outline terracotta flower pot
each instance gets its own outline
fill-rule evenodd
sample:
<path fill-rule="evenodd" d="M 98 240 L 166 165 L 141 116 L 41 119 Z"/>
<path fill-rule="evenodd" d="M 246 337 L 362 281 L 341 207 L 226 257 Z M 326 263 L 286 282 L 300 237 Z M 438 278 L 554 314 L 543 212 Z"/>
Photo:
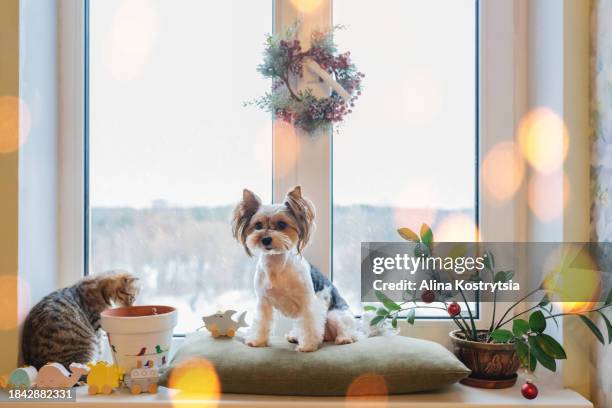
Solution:
<path fill-rule="evenodd" d="M 517 373 L 520 363 L 514 344 L 504 344 L 477 342 L 466 340 L 463 334 L 460 330 L 455 330 L 450 333 L 454 349 L 455 355 L 472 371 L 471 375 L 460 381 L 464 384 L 481 388 L 507 388 L 512 386 L 516 383 Z M 486 333 L 486 330 L 479 330 L 478 333 Z"/>
<path fill-rule="evenodd" d="M 172 339 L 173 328 L 177 325 L 177 312 L 174 307 L 152 305 L 148 306 L 135 306 L 110 309 L 101 313 L 101 326 L 107 333 L 113 356 L 115 362 L 124 372 L 128 372 L 132 369 L 153 364 L 154 367 L 161 368 L 166 365 Z"/>

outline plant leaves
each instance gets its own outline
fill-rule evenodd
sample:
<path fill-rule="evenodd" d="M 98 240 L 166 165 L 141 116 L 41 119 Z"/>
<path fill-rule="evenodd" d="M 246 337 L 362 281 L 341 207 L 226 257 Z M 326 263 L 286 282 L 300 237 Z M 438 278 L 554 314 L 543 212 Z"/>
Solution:
<path fill-rule="evenodd" d="M 488 250 L 484 252 L 483 260 L 484 264 L 487 269 L 492 270 L 494 269 L 495 265 L 495 260 L 493 254 L 493 253 Z"/>
<path fill-rule="evenodd" d="M 406 321 L 410 324 L 413 325 L 415 321 L 416 313 L 415 314 L 415 309 L 410 309 L 406 317 Z"/>
<path fill-rule="evenodd" d="M 382 307 L 381 307 L 377 309 L 376 314 L 379 316 L 387 316 L 389 313 L 390 312 L 386 309 Z"/>
<path fill-rule="evenodd" d="M 550 301 L 548 297 L 548 294 L 546 294 L 539 303 L 538 306 L 543 308 L 544 307 L 550 303 Z"/>
<path fill-rule="evenodd" d="M 420 229 L 420 233 L 422 242 L 429 246 L 433 243 L 433 233 L 431 229 L 427 224 L 423 223 Z"/>
<path fill-rule="evenodd" d="M 608 344 L 612 343 L 612 324 L 605 314 L 600 311 L 597 312 L 602 316 L 602 317 L 606 324 L 608 335 Z"/>
<path fill-rule="evenodd" d="M 602 345 L 605 345 L 605 343 L 603 335 L 599 329 L 588 317 L 581 315 L 579 315 L 580 318 L 587 326 L 597 338 Z"/>
<path fill-rule="evenodd" d="M 371 305 L 367 305 L 363 307 L 364 311 L 375 311 L 378 309 L 374 306 Z"/>
<path fill-rule="evenodd" d="M 531 336 L 527 338 L 529 343 L 531 353 L 532 353 L 540 364 L 541 364 L 546 368 L 554 372 L 556 371 L 556 364 L 555 359 L 547 355 L 540 347 L 535 337 Z"/>
<path fill-rule="evenodd" d="M 562 346 L 552 337 L 543 333 L 535 336 L 537 343 L 545 354 L 555 359 L 567 359 L 566 353 Z"/>
<path fill-rule="evenodd" d="M 543 332 L 545 330 L 546 326 L 546 320 L 542 312 L 538 310 L 538 311 L 532 313 L 529 318 L 529 325 L 532 331 L 539 333 Z"/>
<path fill-rule="evenodd" d="M 419 237 L 415 232 L 408 228 L 399 228 L 397 231 L 400 236 L 404 239 L 411 242 L 420 242 L 420 238 Z"/>
<path fill-rule="evenodd" d="M 515 319 L 513 322 L 512 330 L 513 334 L 517 337 L 520 337 L 524 335 L 528 332 L 530 328 L 529 324 L 526 320 L 522 319 Z"/>
<path fill-rule="evenodd" d="M 401 310 L 401 307 L 395 302 L 388 297 L 382 292 L 378 291 L 375 291 L 375 295 L 380 302 L 382 302 L 385 307 L 390 310 Z"/>
<path fill-rule="evenodd" d="M 550 310 L 546 309 L 546 307 L 541 307 L 541 310 L 545 311 L 553 320 L 557 328 L 559 327 L 559 326 L 558 322 L 556 318 L 552 313 L 552 303 L 550 306 Z"/>
<path fill-rule="evenodd" d="M 610 289 L 610 290 L 607 297 L 605 301 L 605 305 L 612 304 L 612 289 Z"/>
<path fill-rule="evenodd" d="M 493 331 L 490 335 L 493 340 L 497 343 L 506 343 L 510 341 L 514 336 L 512 332 L 508 330 L 504 329 L 498 329 Z"/>
<path fill-rule="evenodd" d="M 523 341 L 517 341 L 516 344 L 517 354 L 522 366 L 532 372 L 536 369 L 537 362 L 536 358 L 531 354 L 528 345 Z"/>
<path fill-rule="evenodd" d="M 377 324 L 383 320 L 384 318 L 385 320 L 385 316 L 375 316 L 370 322 L 370 326 L 373 326 Z"/>
<path fill-rule="evenodd" d="M 397 328 L 397 317 L 395 317 L 393 318 L 391 323 L 393 328 Z"/>

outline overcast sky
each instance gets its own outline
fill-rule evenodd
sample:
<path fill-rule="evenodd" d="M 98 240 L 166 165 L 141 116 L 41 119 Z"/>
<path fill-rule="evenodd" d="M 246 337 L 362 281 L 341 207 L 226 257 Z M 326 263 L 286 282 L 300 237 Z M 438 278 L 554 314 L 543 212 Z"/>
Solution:
<path fill-rule="evenodd" d="M 214 205 L 235 203 L 240 197 L 243 186 L 252 188 L 268 201 L 271 193 L 271 125 L 269 115 L 251 107 L 244 108 L 242 103 L 264 93 L 269 85 L 256 71 L 263 48 L 264 34 L 272 30 L 272 0 L 91 0 L 91 203 L 95 206 L 149 206 L 155 198 L 177 205 Z M 341 50 L 349 50 L 366 77 L 364 93 L 339 133 L 334 135 L 334 199 L 341 204 L 357 203 L 419 207 L 463 208 L 474 206 L 475 89 L 475 0 L 334 0 L 334 23 L 348 26 L 335 37 Z"/>

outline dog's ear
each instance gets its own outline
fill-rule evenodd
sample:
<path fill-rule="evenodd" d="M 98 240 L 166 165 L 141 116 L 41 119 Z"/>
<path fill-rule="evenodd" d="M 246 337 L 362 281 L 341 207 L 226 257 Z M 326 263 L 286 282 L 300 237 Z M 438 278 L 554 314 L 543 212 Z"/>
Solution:
<path fill-rule="evenodd" d="M 237 204 L 233 212 L 232 221 L 232 229 L 233 235 L 243 246 L 246 252 L 250 257 L 252 254 L 248 248 L 246 241 L 248 229 L 248 226 L 252 217 L 257 211 L 261 205 L 261 200 L 258 196 L 248 189 L 243 189 L 243 198 L 241 202 Z"/>
<path fill-rule="evenodd" d="M 298 253 L 301 253 L 308 243 L 315 227 L 314 221 L 315 215 L 315 210 L 313 205 L 310 201 L 302 196 L 301 188 L 300 186 L 296 186 L 288 192 L 285 199 L 285 205 L 293 215 L 297 223 L 298 229 L 298 238 L 297 249 Z"/>

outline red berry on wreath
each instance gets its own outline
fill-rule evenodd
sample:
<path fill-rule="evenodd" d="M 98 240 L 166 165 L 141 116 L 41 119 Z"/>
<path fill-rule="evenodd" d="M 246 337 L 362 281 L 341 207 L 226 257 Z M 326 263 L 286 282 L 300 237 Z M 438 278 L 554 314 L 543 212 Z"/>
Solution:
<path fill-rule="evenodd" d="M 536 398 L 538 394 L 538 389 L 536 385 L 531 382 L 531 381 L 527 380 L 525 384 L 521 387 L 521 392 L 524 397 L 525 398 L 530 400 Z"/>
<path fill-rule="evenodd" d="M 434 302 L 435 298 L 435 293 L 431 290 L 427 290 L 422 293 L 421 298 L 424 303 L 430 303 Z"/>
<path fill-rule="evenodd" d="M 453 302 L 448 306 L 447 310 L 450 316 L 454 317 L 460 314 L 461 310 L 461 308 L 459 304 L 455 302 Z"/>

